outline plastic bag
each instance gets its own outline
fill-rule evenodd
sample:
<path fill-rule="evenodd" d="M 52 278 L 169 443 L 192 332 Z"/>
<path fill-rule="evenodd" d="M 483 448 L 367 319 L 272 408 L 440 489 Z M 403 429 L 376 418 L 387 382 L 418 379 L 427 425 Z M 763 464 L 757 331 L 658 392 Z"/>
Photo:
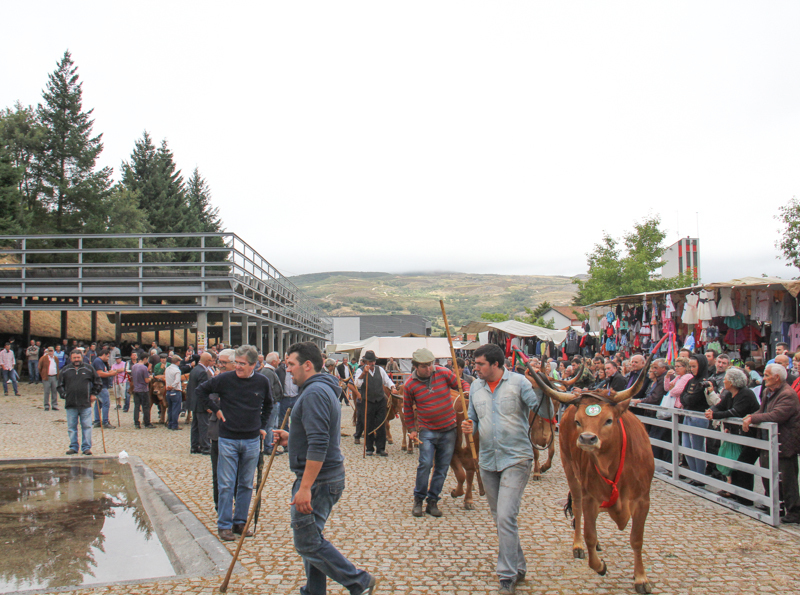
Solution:
<path fill-rule="evenodd" d="M 722 443 L 718 452 L 718 456 L 734 460 L 737 460 L 743 450 L 743 446 L 739 444 L 730 442 L 722 442 Z M 732 468 L 717 464 L 716 466 L 719 472 L 726 476 L 730 476 L 733 470 Z"/>

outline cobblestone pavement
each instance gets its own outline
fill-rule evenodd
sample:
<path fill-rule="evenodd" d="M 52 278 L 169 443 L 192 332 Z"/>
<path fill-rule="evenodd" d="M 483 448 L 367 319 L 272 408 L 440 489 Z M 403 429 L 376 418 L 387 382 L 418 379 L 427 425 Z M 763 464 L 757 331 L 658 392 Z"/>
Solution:
<path fill-rule="evenodd" d="M 416 457 L 401 452 L 398 443 L 388 447 L 389 458 L 364 458 L 350 436 L 342 438 L 347 468 L 347 488 L 328 523 L 326 537 L 359 566 L 383 577 L 377 593 L 465 595 L 496 592 L 495 561 L 498 543 L 485 498 L 476 497 L 476 510 L 464 511 L 462 499 L 455 500 L 446 495 L 440 504 L 445 516 L 416 519 L 410 514 Z M 655 480 L 652 491 L 652 504 L 645 535 L 645 566 L 657 593 L 682 594 L 800 592 L 800 566 L 797 553 L 800 541 L 795 533 L 773 528 Z M 570 529 L 560 504 L 568 489 L 558 460 L 542 481 L 528 483 L 519 519 L 522 540 L 529 567 L 528 580 L 517 587 L 522 594 L 633 593 L 633 561 L 628 531 L 618 531 L 605 514 L 600 516 L 598 530 L 609 572 L 602 578 L 589 569 L 585 560 L 572 559 Z M 304 582 L 301 561 L 294 551 L 288 515 L 289 492 L 292 479 L 285 455 L 276 459 L 264 491 L 264 501 L 256 537 L 246 540 L 239 559 L 249 572 L 233 576 L 228 593 L 297 593 Z M 104 432 L 109 454 L 123 450 L 141 457 L 212 532 L 216 533 L 208 456 L 189 455 L 189 431 L 133 430 L 131 413 L 123 415 L 121 428 Z M 68 445 L 64 410 L 43 412 L 40 386 L 21 385 L 23 397 L 0 397 L 0 458 L 63 456 Z M 210 594 L 218 589 L 222 575 L 88 589 L 79 592 L 139 595 L 167 593 Z M 352 434 L 350 409 L 343 410 L 344 434 Z M 94 453 L 103 453 L 99 431 L 94 432 Z M 337 585 L 329 585 L 330 593 L 347 593 Z M 449 473 L 444 494 L 455 485 Z M 111 421 L 116 424 L 116 412 L 112 410 Z M 226 546 L 234 552 L 235 542 Z"/>

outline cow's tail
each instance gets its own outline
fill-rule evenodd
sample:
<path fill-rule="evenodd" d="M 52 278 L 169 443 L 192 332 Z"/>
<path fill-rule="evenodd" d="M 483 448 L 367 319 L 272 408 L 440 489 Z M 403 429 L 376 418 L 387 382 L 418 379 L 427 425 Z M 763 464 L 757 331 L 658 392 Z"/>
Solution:
<path fill-rule="evenodd" d="M 571 492 L 568 492 L 568 497 L 565 505 L 564 506 L 564 510 L 565 518 L 572 519 L 572 528 L 575 529 L 575 521 L 572 504 L 573 504 L 572 496 Z"/>

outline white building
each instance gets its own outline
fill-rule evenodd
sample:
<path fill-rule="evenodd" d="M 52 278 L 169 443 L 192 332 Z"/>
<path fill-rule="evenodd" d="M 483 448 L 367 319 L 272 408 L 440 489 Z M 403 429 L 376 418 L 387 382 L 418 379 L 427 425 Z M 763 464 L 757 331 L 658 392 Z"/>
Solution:
<path fill-rule="evenodd" d="M 662 276 L 666 278 L 675 277 L 682 273 L 691 273 L 695 280 L 700 280 L 701 276 L 699 254 L 699 238 L 686 237 L 679 240 L 675 243 L 667 248 L 663 256 L 665 263 L 662 268 Z"/>

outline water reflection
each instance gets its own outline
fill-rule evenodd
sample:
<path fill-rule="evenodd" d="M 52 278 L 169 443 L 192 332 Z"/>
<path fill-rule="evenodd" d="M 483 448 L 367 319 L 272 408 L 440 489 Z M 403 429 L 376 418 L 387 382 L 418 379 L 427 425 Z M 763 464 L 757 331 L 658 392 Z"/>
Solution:
<path fill-rule="evenodd" d="M 74 463 L 49 463 L 0 468 L 0 592 L 75 586 L 86 584 L 174 575 L 174 571 L 161 544 L 153 531 L 136 489 L 130 467 L 113 460 L 81 460 Z"/>

